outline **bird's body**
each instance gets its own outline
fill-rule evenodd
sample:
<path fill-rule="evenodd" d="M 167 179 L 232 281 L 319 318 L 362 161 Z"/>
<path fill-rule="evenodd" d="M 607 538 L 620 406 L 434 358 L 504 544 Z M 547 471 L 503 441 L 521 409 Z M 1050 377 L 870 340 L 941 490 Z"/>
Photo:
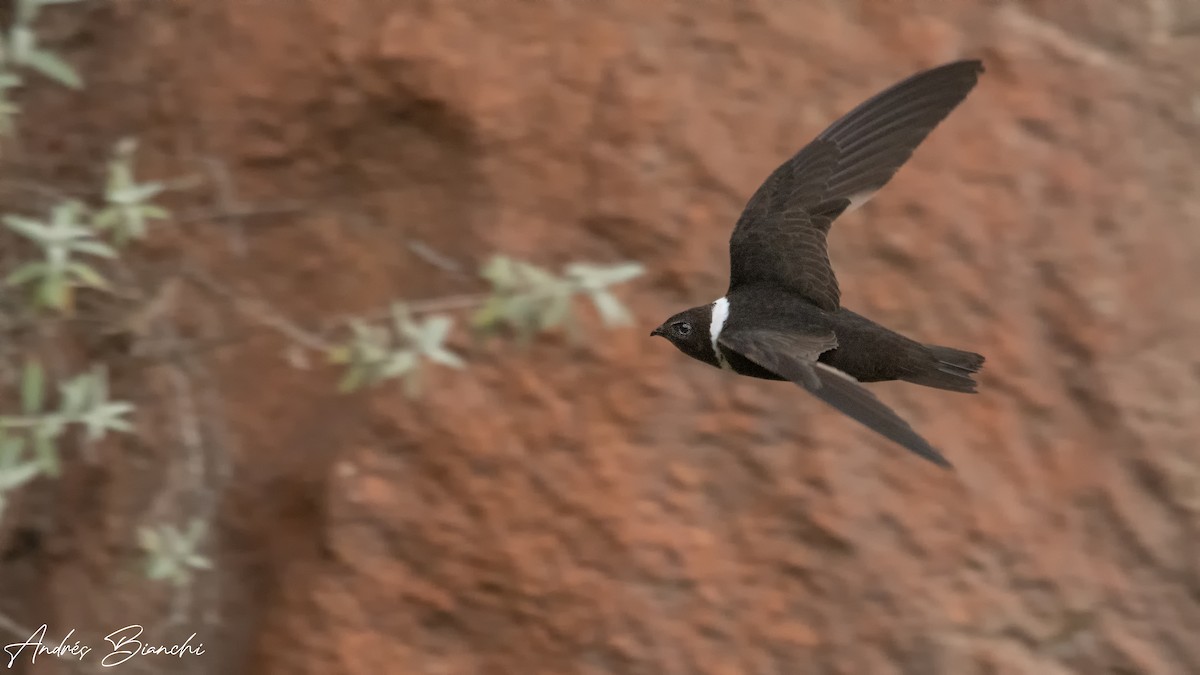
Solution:
<path fill-rule="evenodd" d="M 755 327 L 801 333 L 817 330 L 831 330 L 837 339 L 837 346 L 820 354 L 818 360 L 862 382 L 902 380 L 953 391 L 975 391 L 975 382 L 969 376 L 982 362 L 978 355 L 949 348 L 926 345 L 908 338 L 843 307 L 832 313 L 826 312 L 800 296 L 787 293 L 771 293 L 772 304 L 740 303 L 735 292 L 725 298 L 729 305 L 748 309 L 735 317 L 730 313 L 723 328 L 733 329 Z M 774 381 L 788 379 L 763 368 L 726 347 L 720 346 L 734 373 Z"/>
<path fill-rule="evenodd" d="M 976 384 L 971 375 L 981 367 L 985 358 L 972 352 L 916 342 L 841 306 L 838 285 L 826 252 L 826 236 L 835 218 L 866 201 L 891 178 L 924 138 L 972 89 L 983 66 L 977 61 L 960 61 L 919 73 L 878 94 L 845 115 L 773 172 L 747 203 L 730 239 L 730 289 L 718 300 L 677 313 L 653 331 L 693 358 L 748 377 L 795 382 L 842 412 L 927 459 L 949 467 L 949 463 L 896 414 L 858 383 L 898 380 L 951 391 L 974 393 Z"/>

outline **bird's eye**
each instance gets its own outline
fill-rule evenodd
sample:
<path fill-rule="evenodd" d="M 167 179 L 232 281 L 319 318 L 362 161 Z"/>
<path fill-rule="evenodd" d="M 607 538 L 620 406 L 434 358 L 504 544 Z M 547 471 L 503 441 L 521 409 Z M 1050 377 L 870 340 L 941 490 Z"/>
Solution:
<path fill-rule="evenodd" d="M 685 336 L 689 334 L 691 330 L 690 324 L 685 322 L 678 322 L 672 325 L 677 334 L 681 336 Z"/>

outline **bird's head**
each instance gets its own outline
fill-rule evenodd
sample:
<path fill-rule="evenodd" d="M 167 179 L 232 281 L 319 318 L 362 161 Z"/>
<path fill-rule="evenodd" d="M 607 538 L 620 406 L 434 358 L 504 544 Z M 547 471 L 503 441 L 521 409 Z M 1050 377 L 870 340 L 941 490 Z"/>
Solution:
<path fill-rule="evenodd" d="M 685 354 L 710 364 L 716 364 L 717 360 L 712 347 L 710 328 L 712 313 L 712 304 L 690 308 L 672 316 L 651 332 L 651 336 L 660 336 L 665 338 Z"/>

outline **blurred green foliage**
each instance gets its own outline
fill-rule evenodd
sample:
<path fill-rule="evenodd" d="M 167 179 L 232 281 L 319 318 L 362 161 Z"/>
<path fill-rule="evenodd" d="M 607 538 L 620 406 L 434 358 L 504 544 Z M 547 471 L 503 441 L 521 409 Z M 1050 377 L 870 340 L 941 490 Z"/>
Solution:
<path fill-rule="evenodd" d="M 32 71 L 73 89 L 80 89 L 83 85 L 82 79 L 73 67 L 56 54 L 40 46 L 34 24 L 42 8 L 50 5 L 74 3 L 79 0 L 16 0 L 12 22 L 7 31 L 0 34 L 0 134 L 10 135 L 15 131 L 14 118 L 19 112 L 19 107 L 11 98 L 11 91 L 24 84 L 23 72 Z"/>
<path fill-rule="evenodd" d="M 630 313 L 610 291 L 612 286 L 635 278 L 644 271 L 637 263 L 621 263 L 609 266 L 577 263 L 566 266 L 562 274 L 557 275 L 533 264 L 497 254 L 483 266 L 480 275 L 492 286 L 489 294 L 477 298 L 477 307 L 470 326 L 477 335 L 488 335 L 507 329 L 523 344 L 528 344 L 537 333 L 563 327 L 574 336 L 579 334 L 578 319 L 573 306 L 578 296 L 591 298 L 605 326 L 620 326 L 630 323 Z M 414 320 L 411 306 L 402 303 L 392 305 L 390 326 L 373 325 L 363 320 L 352 320 L 349 340 L 329 350 L 331 361 L 347 367 L 339 388 L 347 392 L 395 378 L 401 379 L 409 396 L 419 395 L 423 365 L 430 362 L 461 370 L 465 364 L 461 357 L 444 346 L 455 320 L 445 313 L 432 313 L 422 321 Z"/>
<path fill-rule="evenodd" d="M 104 368 L 98 367 L 60 383 L 56 407 L 49 408 L 44 371 L 38 360 L 30 359 L 25 362 L 21 380 L 21 415 L 0 415 L 0 517 L 3 513 L 5 493 L 15 489 L 41 475 L 58 476 L 61 470 L 59 442 L 72 427 L 81 431 L 81 440 L 86 445 L 101 441 L 108 432 L 133 432 L 133 427 L 128 418 L 134 411 L 134 406 L 127 402 L 110 400 Z"/>
<path fill-rule="evenodd" d="M 173 525 L 164 524 L 139 528 L 138 541 L 146 556 L 144 567 L 146 577 L 151 580 L 165 580 L 180 586 L 189 582 L 193 573 L 197 570 L 206 570 L 212 567 L 210 560 L 198 552 L 207 528 L 201 519 L 192 519 L 187 528 L 182 530 Z"/>
<path fill-rule="evenodd" d="M 50 323 L 76 311 L 79 292 L 108 291 L 121 298 L 139 295 L 114 280 L 129 278 L 130 245 L 149 236 L 152 221 L 171 221 L 173 214 L 157 202 L 167 192 L 166 182 L 137 180 L 134 169 L 137 142 L 128 137 L 117 142 L 108 161 L 104 185 L 92 198 L 60 197 L 34 208 L 6 205 L 0 218 L 16 252 L 2 278 L 7 287 L 30 289 L 25 302 L 6 306 L 6 310 Z M 70 437 L 85 448 L 114 432 L 134 433 L 134 404 L 110 398 L 106 370 L 98 364 L 54 384 L 38 359 L 26 353 L 20 368 L 20 414 L 0 413 L 0 518 L 10 494 L 40 477 L 61 474 L 63 441 Z M 630 313 L 611 291 L 613 287 L 637 277 L 644 271 L 636 262 L 605 265 L 574 263 L 555 273 L 528 262 L 497 254 L 481 268 L 480 277 L 490 290 L 456 306 L 474 311 L 468 325 L 477 337 L 507 332 L 526 346 L 538 332 L 562 328 L 578 338 L 577 298 L 588 298 L 606 327 L 630 323 Z M 359 317 L 348 321 L 349 335 L 343 343 L 331 345 L 276 316 L 268 323 L 308 347 L 326 349 L 330 360 L 345 367 L 338 386 L 346 392 L 398 379 L 409 397 L 419 396 L 429 365 L 463 370 L 469 363 L 449 346 L 456 319 L 436 300 L 416 303 L 394 302 L 382 321 Z M 40 45 L 33 25 L 44 7 L 78 0 L 16 0 L 11 25 L 0 33 L 0 140 L 18 135 L 20 106 L 13 96 L 25 85 L 30 72 L 69 88 L 80 89 L 84 81 L 68 62 Z M 207 528 L 205 520 L 195 517 L 184 529 L 165 523 L 143 527 L 137 532 L 148 578 L 185 586 L 196 571 L 211 567 L 210 561 L 200 553 Z M 52 189 L 45 192 L 59 195 L 72 191 Z"/>
<path fill-rule="evenodd" d="M 491 284 L 492 293 L 473 317 L 473 327 L 485 333 L 504 328 L 512 329 L 521 341 L 526 342 L 537 332 L 564 326 L 577 335 L 578 325 L 572 301 L 577 295 L 585 295 L 591 299 L 606 326 L 621 326 L 630 323 L 630 313 L 609 290 L 613 286 L 635 278 L 644 272 L 640 264 L 629 262 L 607 266 L 579 263 L 568 264 L 558 275 L 536 265 L 497 254 L 482 268 L 481 275 Z"/>
<path fill-rule="evenodd" d="M 406 306 L 396 302 L 392 307 L 390 326 L 375 326 L 357 318 L 351 324 L 352 336 L 346 344 L 334 348 L 331 353 L 332 361 L 348 366 L 338 388 L 346 392 L 394 378 L 402 379 L 408 396 L 416 396 L 420 389 L 420 375 L 424 362 L 431 362 L 458 369 L 463 368 L 465 364 L 459 356 L 445 347 L 444 343 L 453 324 L 453 319 L 443 314 L 436 314 L 421 321 L 414 319 Z"/>

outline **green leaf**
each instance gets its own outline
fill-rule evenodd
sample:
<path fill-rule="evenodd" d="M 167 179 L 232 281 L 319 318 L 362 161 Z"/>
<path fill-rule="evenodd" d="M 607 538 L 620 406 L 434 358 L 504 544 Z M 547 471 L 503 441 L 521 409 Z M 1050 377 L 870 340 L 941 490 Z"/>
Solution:
<path fill-rule="evenodd" d="M 365 382 L 365 369 L 359 365 L 355 364 L 349 367 L 339 382 L 338 389 L 340 393 L 349 393 L 357 390 L 362 387 Z"/>
<path fill-rule="evenodd" d="M 31 15 L 28 19 L 21 19 L 21 7 L 27 8 L 31 12 L 36 10 L 30 8 L 31 3 L 18 3 L 18 17 L 10 32 L 9 55 L 15 63 L 24 65 L 29 52 L 35 50 L 36 40 L 36 34 L 29 28 L 28 23 L 33 20 Z"/>
<path fill-rule="evenodd" d="M 97 272 L 90 266 L 80 262 L 72 262 L 68 264 L 67 268 L 75 277 L 78 281 L 84 285 L 99 289 L 107 289 L 109 286 L 107 280 Z"/>
<path fill-rule="evenodd" d="M 114 191 L 107 196 L 110 201 L 125 205 L 135 205 L 148 200 L 165 190 L 165 185 L 157 182 L 149 182 L 147 183 L 131 185 Z"/>
<path fill-rule="evenodd" d="M 57 439 L 65 430 L 69 421 L 60 414 L 49 414 L 41 416 L 39 429 L 51 440 Z"/>
<path fill-rule="evenodd" d="M 133 433 L 135 430 L 133 423 L 123 417 L 110 419 L 107 425 L 108 430 L 123 433 Z M 125 403 L 129 408 L 129 412 L 131 412 L 135 409 L 133 405 Z"/>
<path fill-rule="evenodd" d="M 326 353 L 327 362 L 338 365 L 348 363 L 352 356 L 352 350 L 347 345 L 336 345 L 329 348 Z"/>
<path fill-rule="evenodd" d="M 391 314 L 393 329 L 396 335 L 404 336 L 414 340 L 419 330 L 412 320 L 411 314 L 407 306 L 401 302 L 394 302 L 391 306 Z"/>
<path fill-rule="evenodd" d="M 102 439 L 110 431 L 129 433 L 133 431 L 133 425 L 123 417 L 134 411 L 135 407 L 127 402 L 117 401 L 99 404 L 92 410 L 82 416 L 79 421 L 85 428 L 85 440 L 89 443 L 93 443 Z"/>
<path fill-rule="evenodd" d="M 24 438 L 17 436 L 10 436 L 6 435 L 4 423 L 4 418 L 0 416 L 0 466 L 8 466 L 15 465 L 20 459 L 24 449 Z"/>
<path fill-rule="evenodd" d="M 77 376 L 59 385 L 60 395 L 60 409 L 63 415 L 73 418 L 81 414 L 89 404 L 88 400 L 91 388 L 90 380 L 93 375 L 85 373 Z"/>
<path fill-rule="evenodd" d="M 87 206 L 82 202 L 77 199 L 69 199 L 56 204 L 52 209 L 52 220 L 54 224 L 62 226 L 67 230 L 72 230 L 76 233 L 87 233 L 87 229 L 73 227 L 79 216 L 87 210 Z"/>
<path fill-rule="evenodd" d="M 473 328 L 480 331 L 488 330 L 503 321 L 507 308 L 507 302 L 505 298 L 498 296 L 491 296 L 473 315 L 471 322 Z"/>
<path fill-rule="evenodd" d="M 59 310 L 67 308 L 71 303 L 71 287 L 61 275 L 49 275 L 44 277 L 38 291 L 37 299 L 43 306 Z"/>
<path fill-rule="evenodd" d="M 393 353 L 390 358 L 379 368 L 379 379 L 389 379 L 406 374 L 416 367 L 418 361 L 417 354 L 411 350 L 403 350 Z"/>
<path fill-rule="evenodd" d="M 604 323 L 610 326 L 628 325 L 632 320 L 629 311 L 612 294 L 604 290 L 593 290 L 589 294 Z"/>
<path fill-rule="evenodd" d="M 449 316 L 438 314 L 427 319 L 422 329 L 422 341 L 424 347 L 431 348 L 440 346 L 446 339 L 453 324 L 453 319 Z"/>
<path fill-rule="evenodd" d="M 544 291 L 546 292 L 551 291 L 554 286 L 561 283 L 561 280 L 549 271 L 537 266 L 527 263 L 518 263 L 520 273 L 526 286 L 533 290 Z"/>
<path fill-rule="evenodd" d="M 0 466 L 0 493 L 13 490 L 31 481 L 41 473 L 41 467 L 35 462 L 24 462 L 8 466 Z"/>
<path fill-rule="evenodd" d="M 23 461 L 24 440 L 20 437 L 5 437 L 0 427 L 0 496 L 5 492 L 13 490 L 30 481 L 41 473 L 41 467 L 35 461 Z"/>
<path fill-rule="evenodd" d="M 13 490 L 29 482 L 38 476 L 41 472 L 41 468 L 36 463 L 26 463 L 0 472 L 0 492 L 5 492 Z"/>
<path fill-rule="evenodd" d="M 47 240 L 52 236 L 51 231 L 44 223 L 32 219 L 14 215 L 5 215 L 2 220 L 8 228 L 18 234 L 36 242 L 42 242 Z"/>
<path fill-rule="evenodd" d="M 580 280 L 587 288 L 605 288 L 617 284 L 625 282 L 644 274 L 644 267 L 640 263 L 628 262 L 614 265 L 604 266 L 582 263 L 569 264 L 565 269 L 566 274 Z"/>
<path fill-rule="evenodd" d="M 140 206 L 140 211 L 143 216 L 150 219 L 168 219 L 172 216 L 169 210 L 161 206 L 154 204 L 147 204 Z"/>
<path fill-rule="evenodd" d="M 428 359 L 439 364 L 456 369 L 463 369 L 466 364 L 460 356 L 453 352 L 443 347 L 439 347 L 430 351 L 425 354 Z"/>
<path fill-rule="evenodd" d="M 5 280 L 5 284 L 11 286 L 19 286 L 44 276 L 48 269 L 48 264 L 41 262 L 30 262 L 23 265 L 8 275 Z"/>
<path fill-rule="evenodd" d="M 162 531 L 166 541 L 165 549 L 171 554 L 176 557 L 187 548 L 188 542 L 184 534 L 176 526 L 163 526 Z"/>
<path fill-rule="evenodd" d="M 161 555 L 150 557 L 147 566 L 146 575 L 149 580 L 160 580 L 176 576 L 177 570 L 174 562 L 169 556 Z"/>
<path fill-rule="evenodd" d="M 570 296 L 564 293 L 560 293 L 553 296 L 547 300 L 542 309 L 539 318 L 539 329 L 544 331 L 559 327 L 568 317 L 571 310 L 571 301 Z"/>
<path fill-rule="evenodd" d="M 93 215 L 92 224 L 95 229 L 101 231 L 111 228 L 119 224 L 122 214 L 122 209 L 118 206 L 109 206 L 100 210 Z"/>
<path fill-rule="evenodd" d="M 80 77 L 73 67 L 54 53 L 34 47 L 30 48 L 21 60 L 22 63 L 67 87 L 78 90 L 82 88 L 83 84 Z"/>
<path fill-rule="evenodd" d="M 44 373 L 40 363 L 32 359 L 26 362 L 22 378 L 22 409 L 26 415 L 32 415 L 40 412 L 44 403 L 45 388 Z"/>
<path fill-rule="evenodd" d="M 52 477 L 59 477 L 61 468 L 54 436 L 43 428 L 37 427 L 31 435 L 33 440 L 34 452 L 42 472 Z"/>
<path fill-rule="evenodd" d="M 159 534 L 155 529 L 147 527 L 141 527 L 138 531 L 137 536 L 140 546 L 147 551 L 155 551 L 159 549 L 161 545 Z"/>
<path fill-rule="evenodd" d="M 493 255 L 482 268 L 480 273 L 483 278 L 491 282 L 496 288 L 509 288 L 515 285 L 516 275 L 512 259 L 502 255 Z"/>
<path fill-rule="evenodd" d="M 77 252 L 110 259 L 114 259 L 118 257 L 118 253 L 109 245 L 97 240 L 81 240 L 73 243 L 71 247 Z"/>
<path fill-rule="evenodd" d="M 146 554 L 145 573 L 148 578 L 154 580 L 166 579 L 176 584 L 186 583 L 191 577 L 192 570 L 211 569 L 211 561 L 196 550 L 204 534 L 204 523 L 196 519 L 191 524 L 186 532 L 181 532 L 176 526 L 162 525 L 155 528 L 142 528 L 139 532 L 139 540 Z"/>

